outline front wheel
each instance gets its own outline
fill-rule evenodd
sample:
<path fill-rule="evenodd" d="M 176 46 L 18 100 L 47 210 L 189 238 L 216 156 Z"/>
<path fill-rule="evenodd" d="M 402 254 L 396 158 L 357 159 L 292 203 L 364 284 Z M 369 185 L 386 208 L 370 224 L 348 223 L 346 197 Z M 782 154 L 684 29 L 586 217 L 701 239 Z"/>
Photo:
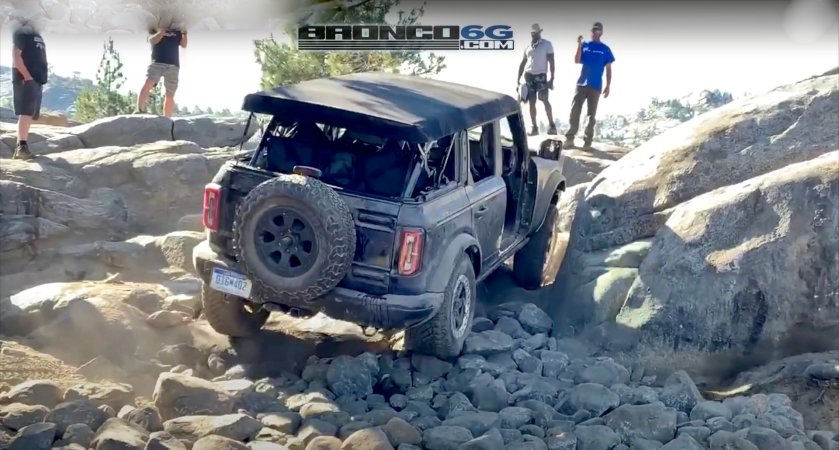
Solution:
<path fill-rule="evenodd" d="M 545 280 L 546 267 L 549 259 L 549 253 L 556 233 L 555 226 L 557 215 L 556 205 L 551 204 L 546 214 L 545 220 L 541 226 L 534 234 L 525 246 L 520 249 L 514 256 L 513 269 L 513 276 L 516 282 L 524 289 L 533 290 L 541 288 Z"/>
<path fill-rule="evenodd" d="M 476 280 L 473 266 L 466 254 L 462 254 L 456 263 L 454 271 L 446 287 L 443 303 L 435 316 L 423 324 L 406 330 L 405 335 L 406 349 L 435 356 L 444 359 L 458 356 L 462 350 L 465 339 L 471 328 L 476 302 Z"/>
<path fill-rule="evenodd" d="M 249 337 L 255 335 L 267 321 L 270 311 L 254 306 L 252 310 L 244 301 L 214 290 L 204 283 L 202 287 L 202 296 L 203 312 L 208 322 L 213 329 L 220 334 L 232 337 Z"/>

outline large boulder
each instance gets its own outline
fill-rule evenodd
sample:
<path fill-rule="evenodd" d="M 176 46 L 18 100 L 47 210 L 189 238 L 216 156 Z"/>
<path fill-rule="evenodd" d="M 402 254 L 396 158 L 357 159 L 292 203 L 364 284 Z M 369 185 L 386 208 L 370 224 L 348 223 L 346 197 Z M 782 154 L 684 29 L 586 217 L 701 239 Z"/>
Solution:
<path fill-rule="evenodd" d="M 253 120 L 245 133 L 246 122 L 238 118 L 215 118 L 198 116 L 196 117 L 179 117 L 174 119 L 172 133 L 174 139 L 194 142 L 202 147 L 219 147 L 236 146 L 252 137 L 259 126 Z"/>
<path fill-rule="evenodd" d="M 171 140 L 173 123 L 169 118 L 150 115 L 137 115 L 133 116 L 119 116 L 102 118 L 93 122 L 75 127 L 68 131 L 72 134 L 78 136 L 87 148 L 115 145 L 127 146 L 164 140 Z"/>
<path fill-rule="evenodd" d="M 776 348 L 799 339 L 813 328 L 833 335 L 839 328 L 839 311 L 836 307 L 839 281 L 834 275 L 839 271 L 839 173 L 839 152 L 832 152 L 810 161 L 792 165 L 745 182 L 706 194 L 677 207 L 657 235 L 617 318 L 617 323 L 640 331 L 644 341 L 651 345 L 672 348 L 687 346 L 706 351 L 754 349 L 755 345 Z"/>
<path fill-rule="evenodd" d="M 563 300 L 548 302 L 549 313 L 562 325 L 613 327 L 620 316 L 618 329 L 639 326 L 649 342 L 660 343 L 662 349 L 688 343 L 702 352 L 730 347 L 744 348 L 774 332 L 790 331 L 794 320 L 772 315 L 762 331 L 742 320 L 732 321 L 736 310 L 754 324 L 752 317 L 765 317 L 776 301 L 788 304 L 796 291 L 801 298 L 825 291 L 823 276 L 814 273 L 825 258 L 820 253 L 835 254 L 835 239 L 818 240 L 835 227 L 833 183 L 830 178 L 835 171 L 836 154 L 813 160 L 837 149 L 835 129 L 839 128 L 839 76 L 831 75 L 816 77 L 722 106 L 657 136 L 612 164 L 575 196 L 566 194 L 564 209 L 573 221 L 567 232 L 568 242 L 551 297 Z M 811 311 L 802 317 L 814 315 L 817 307 L 832 301 L 822 296 L 785 311 Z M 834 320 L 829 313 L 815 322 L 826 326 Z M 628 345 L 634 341 L 621 332 L 613 335 Z M 766 291 L 785 283 L 778 294 Z M 789 258 L 782 262 L 769 262 L 775 257 Z M 813 219 L 810 227 L 800 217 Z M 772 176 L 746 181 L 772 172 Z M 759 264 L 751 269 L 743 261 Z M 812 160 L 803 166 L 785 167 Z"/>

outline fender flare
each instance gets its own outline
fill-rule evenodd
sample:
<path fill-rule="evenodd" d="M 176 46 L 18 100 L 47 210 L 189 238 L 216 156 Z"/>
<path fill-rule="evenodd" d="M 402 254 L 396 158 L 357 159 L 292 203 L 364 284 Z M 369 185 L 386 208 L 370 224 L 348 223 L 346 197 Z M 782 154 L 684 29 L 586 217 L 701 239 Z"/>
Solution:
<path fill-rule="evenodd" d="M 439 293 L 444 292 L 448 283 L 458 257 L 462 253 L 469 253 L 470 249 L 474 249 L 474 254 L 470 254 L 473 264 L 477 264 L 476 269 L 476 278 L 480 269 L 481 256 L 479 244 L 475 237 L 466 233 L 460 233 L 445 246 L 446 249 L 442 256 L 438 259 L 439 263 L 438 267 L 434 270 L 433 275 L 429 284 L 429 292 Z"/>
<path fill-rule="evenodd" d="M 565 190 L 565 179 L 559 171 L 552 173 L 543 190 L 537 193 L 536 203 L 535 201 L 533 220 L 531 223 L 528 235 L 532 235 L 541 227 L 544 222 L 548 209 L 553 202 L 554 196 Z"/>

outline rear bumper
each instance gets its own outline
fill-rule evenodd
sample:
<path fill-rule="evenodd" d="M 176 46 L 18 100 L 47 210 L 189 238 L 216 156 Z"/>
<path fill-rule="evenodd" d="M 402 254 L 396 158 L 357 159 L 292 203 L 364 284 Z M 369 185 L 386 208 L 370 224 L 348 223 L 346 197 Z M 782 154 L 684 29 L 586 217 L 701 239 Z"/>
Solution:
<path fill-rule="evenodd" d="M 371 326 L 383 329 L 402 329 L 419 325 L 435 315 L 443 301 L 444 293 L 428 293 L 417 295 L 386 294 L 381 296 L 368 294 L 355 290 L 338 287 L 323 296 L 313 300 L 296 304 L 285 304 L 285 306 L 320 312 L 339 320 L 343 320 L 365 326 Z M 214 266 L 243 273 L 236 263 L 215 252 L 206 240 L 194 248 L 192 257 L 194 267 L 204 283 L 208 283 Z M 271 299 L 260 294 L 255 284 L 251 300 L 257 303 L 271 303 Z"/>

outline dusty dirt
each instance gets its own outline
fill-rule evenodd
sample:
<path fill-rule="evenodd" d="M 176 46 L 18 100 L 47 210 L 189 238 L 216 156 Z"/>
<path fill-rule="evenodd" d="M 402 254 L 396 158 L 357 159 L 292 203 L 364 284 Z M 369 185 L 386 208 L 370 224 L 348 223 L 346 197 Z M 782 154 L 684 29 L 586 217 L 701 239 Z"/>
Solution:
<path fill-rule="evenodd" d="M 80 382 L 85 381 L 84 377 L 76 373 L 76 368 L 51 355 L 37 351 L 16 341 L 0 341 L 0 391 L 5 390 L 4 386 L 10 387 L 25 381 L 36 380 L 51 380 L 57 383 L 61 388 L 68 388 Z"/>

